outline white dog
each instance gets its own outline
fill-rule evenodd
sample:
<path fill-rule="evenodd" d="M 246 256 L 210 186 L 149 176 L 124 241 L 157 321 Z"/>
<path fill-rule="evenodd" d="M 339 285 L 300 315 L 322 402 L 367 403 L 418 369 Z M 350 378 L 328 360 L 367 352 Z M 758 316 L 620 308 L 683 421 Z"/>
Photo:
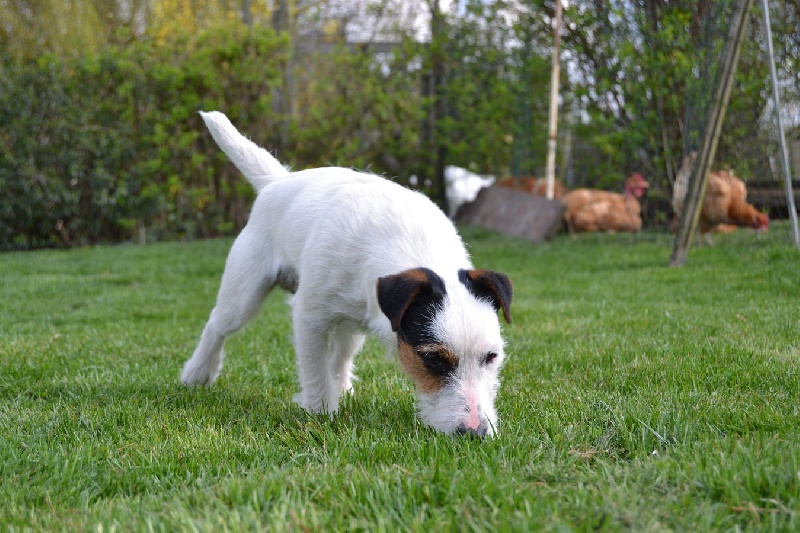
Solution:
<path fill-rule="evenodd" d="M 342 395 L 351 391 L 353 359 L 370 331 L 397 352 L 402 366 L 417 386 L 420 419 L 435 429 L 452 434 L 493 435 L 498 424 L 494 403 L 505 353 L 497 313 L 499 309 L 510 323 L 511 282 L 504 274 L 474 269 L 452 222 L 426 197 L 380 177 L 343 168 L 321 168 L 290 173 L 270 154 L 242 136 L 221 112 L 200 113 L 217 143 L 258 192 L 250 217 L 229 253 L 217 300 L 193 357 L 185 363 L 181 379 L 187 386 L 213 383 L 224 361 L 223 341 L 253 317 L 266 294 L 277 285 L 295 294 L 290 298 L 300 390 L 294 400 L 310 412 L 336 412 Z"/>

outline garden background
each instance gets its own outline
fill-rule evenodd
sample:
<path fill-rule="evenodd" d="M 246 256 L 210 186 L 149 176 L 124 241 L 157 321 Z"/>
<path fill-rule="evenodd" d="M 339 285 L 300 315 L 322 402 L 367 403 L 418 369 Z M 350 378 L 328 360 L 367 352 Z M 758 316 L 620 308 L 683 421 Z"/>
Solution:
<path fill-rule="evenodd" d="M 99 0 L 5 0 L 0 11 L 0 249 L 82 245 L 88 243 L 202 238 L 235 233 L 245 222 L 253 193 L 211 141 L 196 111 L 220 109 L 245 133 L 295 168 L 332 164 L 368 169 L 408 185 L 411 180 L 443 204 L 445 164 L 500 177 L 544 174 L 554 2 L 548 0 L 479 2 L 403 1 Z M 590 186 L 619 190 L 630 171 L 642 172 L 651 184 L 643 209 L 647 226 L 666 227 L 671 217 L 669 202 L 679 161 L 696 140 L 713 77 L 714 58 L 725 37 L 730 3 L 703 0 L 619 2 L 572 2 L 565 7 L 562 34 L 562 83 L 557 176 L 569 186 Z M 717 157 L 717 166 L 730 166 L 745 180 L 768 180 L 781 187 L 763 32 L 759 11 L 754 8 Z M 773 32 L 794 167 L 800 167 L 798 136 L 800 4 L 795 0 L 772 3 Z"/>

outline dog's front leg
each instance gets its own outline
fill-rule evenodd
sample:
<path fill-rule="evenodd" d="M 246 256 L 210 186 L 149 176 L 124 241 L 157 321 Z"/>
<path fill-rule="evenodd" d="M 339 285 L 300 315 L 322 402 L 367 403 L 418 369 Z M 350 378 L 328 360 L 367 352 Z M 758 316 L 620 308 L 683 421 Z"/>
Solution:
<path fill-rule="evenodd" d="M 365 342 L 366 336 L 340 327 L 332 331 L 329 335 L 330 358 L 328 364 L 327 400 L 326 405 L 338 405 L 342 396 L 352 392 L 352 383 L 355 378 L 353 374 L 353 359 Z"/>
<path fill-rule="evenodd" d="M 293 323 L 297 370 L 300 384 L 300 392 L 294 396 L 294 401 L 309 412 L 317 413 L 326 412 L 332 413 L 338 409 L 338 402 L 334 405 L 329 404 L 328 391 L 329 373 L 328 369 L 329 361 L 328 325 L 314 322 L 304 315 L 296 304 L 293 310 Z"/>
<path fill-rule="evenodd" d="M 301 391 L 293 397 L 296 403 L 310 412 L 331 414 L 337 411 L 342 396 L 352 391 L 352 382 L 354 378 L 352 373 L 354 356 L 363 346 L 366 336 L 360 332 L 340 323 L 331 324 L 328 318 L 319 314 L 320 305 L 316 296 L 308 306 L 301 289 L 295 296 L 292 302 L 293 323 L 297 368 Z"/>

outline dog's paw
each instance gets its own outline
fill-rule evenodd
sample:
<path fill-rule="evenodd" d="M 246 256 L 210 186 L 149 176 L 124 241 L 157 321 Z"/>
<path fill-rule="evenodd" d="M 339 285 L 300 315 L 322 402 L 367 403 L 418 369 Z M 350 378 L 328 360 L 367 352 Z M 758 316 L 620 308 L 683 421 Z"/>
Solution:
<path fill-rule="evenodd" d="M 292 398 L 295 403 L 302 408 L 307 411 L 311 413 L 317 414 L 323 412 L 322 402 L 313 402 L 306 398 L 302 391 L 294 394 Z"/>
<path fill-rule="evenodd" d="M 214 369 L 210 368 L 206 365 L 195 365 L 191 359 L 184 365 L 180 379 L 183 384 L 187 386 L 204 386 L 211 385 L 216 379 L 220 370 L 219 368 Z"/>
<path fill-rule="evenodd" d="M 302 392 L 297 392 L 292 397 L 293 402 L 303 409 L 309 412 L 314 413 L 318 412 L 311 408 L 310 408 L 308 404 L 304 398 Z"/>
<path fill-rule="evenodd" d="M 338 403 L 329 406 L 323 399 L 316 399 L 308 398 L 301 392 L 293 395 L 293 401 L 308 412 L 315 414 L 327 414 L 331 416 L 338 411 Z"/>

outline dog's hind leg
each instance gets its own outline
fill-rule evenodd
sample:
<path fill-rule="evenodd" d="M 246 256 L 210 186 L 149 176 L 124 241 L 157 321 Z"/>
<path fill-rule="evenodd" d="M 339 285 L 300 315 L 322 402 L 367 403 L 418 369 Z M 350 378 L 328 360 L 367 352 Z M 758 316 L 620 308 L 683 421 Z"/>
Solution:
<path fill-rule="evenodd" d="M 181 376 L 181 382 L 188 386 L 197 385 L 209 385 L 215 380 L 221 370 L 224 353 L 223 347 L 225 338 L 224 329 L 219 327 L 219 320 L 215 315 L 216 307 L 203 331 L 200 341 L 192 357 L 184 365 Z"/>
<path fill-rule="evenodd" d="M 227 260 L 218 295 L 216 304 L 204 329 L 199 343 L 192 357 L 185 363 L 180 380 L 187 385 L 207 385 L 213 383 L 221 369 L 224 358 L 224 342 L 226 338 L 241 328 L 258 310 L 266 294 L 275 286 L 277 274 L 269 271 L 268 252 L 263 246 L 254 246 L 249 242 L 247 233 L 243 232 L 241 236 L 235 241 Z"/>

